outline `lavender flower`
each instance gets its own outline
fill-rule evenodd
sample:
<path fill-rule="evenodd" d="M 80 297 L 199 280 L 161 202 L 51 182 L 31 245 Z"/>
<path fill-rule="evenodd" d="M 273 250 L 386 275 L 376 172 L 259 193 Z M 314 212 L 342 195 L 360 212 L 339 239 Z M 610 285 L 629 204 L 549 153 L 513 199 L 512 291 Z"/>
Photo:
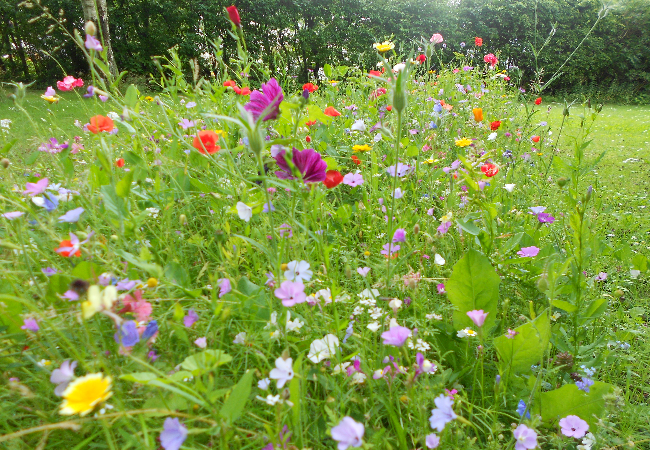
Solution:
<path fill-rule="evenodd" d="M 322 159 L 321 155 L 312 149 L 307 149 L 300 151 L 294 148 L 292 152 L 292 163 L 300 173 L 305 183 L 313 183 L 325 181 L 327 165 Z M 285 158 L 286 151 L 282 150 L 276 155 L 275 159 L 278 165 L 281 170 L 274 173 L 281 179 L 297 179 L 293 174 L 291 169 Z"/>
<path fill-rule="evenodd" d="M 530 412 L 527 407 L 526 403 L 522 400 L 520 400 L 516 411 L 519 415 L 521 417 L 525 416 L 528 419 L 532 418 L 531 417 Z"/>
<path fill-rule="evenodd" d="M 192 309 L 190 309 L 187 314 L 183 319 L 184 326 L 188 328 L 192 327 L 192 326 L 198 319 L 199 318 L 197 313 Z"/>
<path fill-rule="evenodd" d="M 24 319 L 24 323 L 21 327 L 21 329 L 30 331 L 35 332 L 39 331 L 39 326 L 36 320 L 32 318 L 26 318 L 28 319 Z"/>
<path fill-rule="evenodd" d="M 257 90 L 253 91 L 250 96 L 250 101 L 243 107 L 252 114 L 254 120 L 257 121 L 263 113 L 268 114 L 262 119 L 264 121 L 276 119 L 280 111 L 279 106 L 284 98 L 282 90 L 275 78 L 271 78 L 267 83 L 261 85 L 261 91 Z"/>
<path fill-rule="evenodd" d="M 559 426 L 560 424 L 562 434 L 568 437 L 573 437 L 579 439 L 585 435 L 589 428 L 588 423 L 579 417 L 575 415 L 569 415 L 559 420 Z"/>
<path fill-rule="evenodd" d="M 430 419 L 431 428 L 441 432 L 445 429 L 446 424 L 457 418 L 457 416 L 452 408 L 454 401 L 448 396 L 442 394 L 434 400 L 434 402 L 437 408 L 433 410 Z"/>
<path fill-rule="evenodd" d="M 406 233 L 404 229 L 400 228 L 398 228 L 395 232 L 393 236 L 393 240 L 392 240 L 394 243 L 399 242 L 405 242 L 405 237 Z"/>
<path fill-rule="evenodd" d="M 384 345 L 391 345 L 395 346 L 400 347 L 404 344 L 411 334 L 411 330 L 405 327 L 399 326 L 394 326 L 387 331 L 382 333 L 381 337 Z"/>
<path fill-rule="evenodd" d="M 230 280 L 226 278 L 224 278 L 218 280 L 219 286 L 220 287 L 219 298 L 221 298 L 232 290 Z"/>
<path fill-rule="evenodd" d="M 104 49 L 103 48 L 99 40 L 94 37 L 93 35 L 87 34 L 86 37 L 85 43 L 85 47 L 90 50 L 94 50 L 100 52 Z"/>
<path fill-rule="evenodd" d="M 182 424 L 180 422 L 178 418 L 168 418 L 165 419 L 163 430 L 160 435 L 160 440 L 162 447 L 166 450 L 178 450 L 186 439 L 188 432 L 187 428 Z"/>
<path fill-rule="evenodd" d="M 539 253 L 540 249 L 534 246 L 530 246 L 532 247 L 522 247 L 520 251 L 516 254 L 522 257 L 535 257 Z"/>
<path fill-rule="evenodd" d="M 118 333 L 115 334 L 115 340 L 125 347 L 131 347 L 135 345 L 139 342 L 140 338 L 135 321 L 127 321 L 120 327 Z"/>
<path fill-rule="evenodd" d="M 58 386 L 54 390 L 55 395 L 61 397 L 63 393 L 67 387 L 69 383 L 74 377 L 74 371 L 77 365 L 76 361 L 65 360 L 61 365 L 60 368 L 54 370 L 51 375 L 50 381 Z"/>
<path fill-rule="evenodd" d="M 85 212 L 85 209 L 81 207 L 74 209 L 67 212 L 63 215 L 59 217 L 59 222 L 74 223 L 78 221 L 82 213 Z"/>
<path fill-rule="evenodd" d="M 515 450 L 529 450 L 533 449 L 537 447 L 537 435 L 535 431 L 529 428 L 525 425 L 521 424 L 514 430 L 513 434 L 516 440 Z"/>
<path fill-rule="evenodd" d="M 361 447 L 363 443 L 362 440 L 365 432 L 365 428 L 363 424 L 355 421 L 352 417 L 347 416 L 343 418 L 339 424 L 331 429 L 331 436 L 338 444 L 337 446 L 338 450 L 345 450 L 349 447 Z"/>

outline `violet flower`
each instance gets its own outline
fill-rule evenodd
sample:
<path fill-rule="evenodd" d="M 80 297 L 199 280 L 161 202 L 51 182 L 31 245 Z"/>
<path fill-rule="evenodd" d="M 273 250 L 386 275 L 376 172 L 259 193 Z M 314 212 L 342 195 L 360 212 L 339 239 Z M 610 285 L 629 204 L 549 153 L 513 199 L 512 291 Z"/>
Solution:
<path fill-rule="evenodd" d="M 521 424 L 514 430 L 513 434 L 516 440 L 515 450 L 529 450 L 533 449 L 537 447 L 537 435 L 535 431 L 529 428 L 525 425 Z"/>
<path fill-rule="evenodd" d="M 197 313 L 192 309 L 190 309 L 187 314 L 183 319 L 184 326 L 188 328 L 192 327 L 192 326 L 198 319 L 199 318 Z"/>
<path fill-rule="evenodd" d="M 362 440 L 365 432 L 365 428 L 363 424 L 356 421 L 347 415 L 336 426 L 331 429 L 331 436 L 338 444 L 337 446 L 338 450 L 345 450 L 351 447 L 361 447 L 363 443 Z"/>
<path fill-rule="evenodd" d="M 178 418 L 170 418 L 166 418 L 163 426 L 163 430 L 160 435 L 160 440 L 162 447 L 166 450 L 178 450 L 186 439 L 188 434 L 187 428 L 182 424 L 180 422 Z"/>
<path fill-rule="evenodd" d="M 89 85 L 87 88 L 87 93 L 82 96 L 85 98 L 92 98 L 95 94 L 95 89 L 93 85 Z"/>
<path fill-rule="evenodd" d="M 540 249 L 534 246 L 530 246 L 532 247 L 522 247 L 520 251 L 516 254 L 522 257 L 535 257 L 539 253 Z"/>
<path fill-rule="evenodd" d="M 51 375 L 50 381 L 58 386 L 54 390 L 55 395 L 61 397 L 63 393 L 67 387 L 70 381 L 75 377 L 74 372 L 77 365 L 76 361 L 65 360 L 61 365 L 60 368 L 54 370 Z"/>
<path fill-rule="evenodd" d="M 301 174 L 302 178 L 305 183 L 315 183 L 324 181 L 326 177 L 327 162 L 323 161 L 321 155 L 313 149 L 307 149 L 300 151 L 294 148 L 292 152 L 292 163 Z M 278 165 L 281 170 L 275 172 L 276 176 L 281 179 L 297 179 L 293 174 L 291 169 L 285 158 L 286 151 L 282 150 L 276 155 L 275 159 Z"/>
<path fill-rule="evenodd" d="M 383 245 L 383 249 L 380 253 L 383 255 L 388 256 L 392 256 L 392 254 L 400 250 L 401 247 L 398 245 L 388 243 L 390 244 L 385 244 Z"/>
<path fill-rule="evenodd" d="M 74 209 L 67 212 L 63 215 L 59 217 L 59 222 L 74 223 L 78 221 L 82 213 L 85 212 L 85 209 L 81 207 Z"/>
<path fill-rule="evenodd" d="M 411 330 L 405 327 L 399 326 L 394 326 L 387 331 L 383 332 L 381 336 L 384 345 L 390 345 L 400 347 L 404 344 L 411 334 Z"/>
<path fill-rule="evenodd" d="M 438 432 L 442 432 L 446 425 L 448 423 L 457 418 L 457 416 L 452 408 L 454 401 L 448 396 L 442 394 L 434 400 L 437 409 L 432 410 L 432 414 L 430 418 L 430 422 L 431 428 L 437 430 Z"/>
<path fill-rule="evenodd" d="M 232 290 L 230 280 L 226 278 L 224 278 L 218 280 L 219 286 L 220 287 L 219 298 L 221 298 Z"/>
<path fill-rule="evenodd" d="M 389 175 L 393 177 L 397 176 L 401 178 L 413 172 L 415 168 L 408 165 L 399 162 L 395 165 L 389 166 L 386 170 Z"/>
<path fill-rule="evenodd" d="M 131 347 L 137 344 L 140 340 L 140 335 L 139 335 L 135 321 L 128 321 L 121 325 L 118 331 L 115 335 L 115 340 L 125 347 Z"/>
<path fill-rule="evenodd" d="M 568 415 L 560 420 L 559 424 L 561 428 L 561 433 L 568 437 L 573 437 L 579 439 L 583 437 L 588 432 L 589 426 L 587 422 L 582 419 L 578 416 L 574 415 Z"/>
<path fill-rule="evenodd" d="M 547 213 L 543 213 L 543 212 L 537 214 L 537 218 L 540 223 L 553 223 L 555 220 L 555 218 L 549 214 Z"/>
<path fill-rule="evenodd" d="M 262 83 L 261 90 L 256 90 L 251 93 L 249 102 L 244 106 L 245 110 L 251 113 L 256 122 L 263 113 L 268 114 L 262 119 L 264 121 L 276 119 L 280 111 L 279 107 L 284 98 L 282 90 L 275 78 L 271 78 L 267 83 Z"/>
<path fill-rule="evenodd" d="M 59 153 L 63 150 L 69 147 L 68 140 L 60 144 L 56 138 L 53 137 L 49 139 L 49 141 L 44 143 L 39 146 L 38 151 L 45 152 L 53 154 Z"/>
<path fill-rule="evenodd" d="M 154 337 L 158 332 L 159 328 L 156 320 L 152 320 L 152 321 L 148 323 L 143 332 L 141 338 L 144 342 Z"/>

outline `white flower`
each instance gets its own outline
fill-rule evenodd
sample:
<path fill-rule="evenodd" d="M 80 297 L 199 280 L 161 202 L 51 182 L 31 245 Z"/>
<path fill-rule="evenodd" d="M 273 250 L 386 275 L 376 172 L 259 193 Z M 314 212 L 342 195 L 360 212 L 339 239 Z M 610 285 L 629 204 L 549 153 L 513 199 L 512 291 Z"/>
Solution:
<path fill-rule="evenodd" d="M 269 378 L 264 378 L 258 382 L 258 388 L 262 390 L 268 390 L 269 387 L 271 382 Z"/>
<path fill-rule="evenodd" d="M 247 222 L 249 222 L 252 217 L 252 208 L 242 202 L 238 202 L 236 206 L 239 218 Z"/>
<path fill-rule="evenodd" d="M 515 188 L 516 184 L 505 184 L 504 187 L 508 192 L 513 192 L 514 188 Z"/>
<path fill-rule="evenodd" d="M 333 369 L 333 372 L 331 372 L 335 375 L 339 374 L 345 371 L 346 371 L 347 367 L 350 366 L 351 363 L 350 362 L 347 362 L 336 365 Z"/>
<path fill-rule="evenodd" d="M 440 265 L 445 265 L 446 261 L 445 260 L 441 255 L 436 253 L 434 259 L 435 264 Z"/>
<path fill-rule="evenodd" d="M 330 304 L 332 301 L 332 295 L 330 289 L 322 289 L 318 291 L 317 291 L 315 295 L 318 299 L 318 297 L 322 298 L 325 304 Z"/>
<path fill-rule="evenodd" d="M 115 112 L 112 111 L 107 113 L 107 117 L 112 118 L 110 119 L 115 120 L 119 119 L 119 114 L 118 114 Z"/>
<path fill-rule="evenodd" d="M 264 328 L 265 330 L 277 325 L 277 317 L 278 313 L 274 311 L 273 311 L 270 317 L 270 321 L 268 322 Z"/>
<path fill-rule="evenodd" d="M 582 445 L 578 445 L 577 448 L 579 450 L 591 450 L 591 449 L 594 443 L 595 445 L 596 440 L 594 435 L 590 432 L 585 436 L 582 441 Z"/>
<path fill-rule="evenodd" d="M 352 384 L 362 384 L 365 382 L 366 376 L 364 373 L 360 372 L 355 372 L 352 378 Z"/>
<path fill-rule="evenodd" d="M 378 297 L 380 292 L 376 289 L 365 289 L 360 293 L 357 295 L 362 299 L 373 299 Z"/>
<path fill-rule="evenodd" d="M 365 311 L 363 307 L 357 305 L 353 311 L 352 315 L 359 315 L 363 313 Z"/>
<path fill-rule="evenodd" d="M 389 322 L 389 329 L 394 328 L 392 327 L 400 326 L 395 318 L 391 318 Z"/>
<path fill-rule="evenodd" d="M 637 279 L 639 276 L 641 272 L 640 270 L 630 269 L 630 277 L 633 279 Z"/>
<path fill-rule="evenodd" d="M 406 67 L 407 66 L 403 63 L 397 63 L 393 68 L 393 72 L 398 73 L 405 69 Z"/>
<path fill-rule="evenodd" d="M 234 340 L 233 343 L 238 344 L 245 344 L 247 333 L 245 332 L 241 332 L 236 335 Z"/>
<path fill-rule="evenodd" d="M 351 131 L 355 131 L 364 132 L 366 131 L 366 127 L 364 122 L 363 119 L 357 119 L 351 127 Z"/>
<path fill-rule="evenodd" d="M 297 318 L 293 321 L 290 320 L 291 315 L 290 311 L 287 311 L 286 329 L 288 332 L 291 331 L 299 331 L 299 330 L 304 324 L 304 322 L 301 322 L 299 318 Z"/>
<path fill-rule="evenodd" d="M 467 336 L 467 335 L 465 331 L 466 330 L 459 330 L 457 333 L 457 337 L 462 338 L 468 337 Z"/>
<path fill-rule="evenodd" d="M 489 134 L 487 138 L 488 141 L 494 141 L 497 137 L 497 132 L 492 132 L 494 133 Z"/>
<path fill-rule="evenodd" d="M 312 277 L 313 273 L 310 269 L 310 264 L 305 261 L 298 261 L 294 260 L 287 264 L 288 270 L 284 272 L 284 277 L 288 280 L 296 282 L 310 281 Z"/>
<path fill-rule="evenodd" d="M 373 332 L 377 332 L 380 327 L 380 325 L 378 322 L 374 322 L 367 325 L 367 328 Z"/>
<path fill-rule="evenodd" d="M 416 344 L 413 344 L 412 340 L 408 340 L 408 347 L 412 349 L 415 349 L 421 352 L 425 352 L 429 350 L 431 348 L 429 344 L 421 339 L 417 339 L 417 340 Z"/>
<path fill-rule="evenodd" d="M 396 188 L 392 195 L 395 199 L 399 199 L 403 197 L 404 193 L 402 192 L 401 188 Z"/>
<path fill-rule="evenodd" d="M 280 396 L 279 394 L 275 396 L 274 396 L 270 394 L 265 398 L 260 396 L 255 397 L 258 399 L 272 406 L 276 404 L 281 401 Z"/>
<path fill-rule="evenodd" d="M 433 314 L 429 314 L 425 315 L 426 319 L 429 320 L 435 319 L 436 320 L 442 320 L 443 318 L 442 316 L 438 314 L 432 313 Z"/>
<path fill-rule="evenodd" d="M 333 356 L 339 346 L 339 340 L 334 334 L 328 334 L 322 339 L 317 339 L 312 342 L 310 346 L 310 351 L 307 358 L 314 363 L 318 363 Z"/>
<path fill-rule="evenodd" d="M 402 302 L 400 299 L 394 298 L 389 303 L 389 307 L 395 312 L 401 308 Z"/>
<path fill-rule="evenodd" d="M 384 313 L 381 308 L 375 307 L 369 309 L 369 313 L 372 319 L 376 320 L 380 318 L 384 315 Z"/>
<path fill-rule="evenodd" d="M 155 218 L 157 218 L 160 210 L 157 208 L 153 208 L 146 208 L 145 211 L 146 211 L 148 216 Z"/>
<path fill-rule="evenodd" d="M 377 133 L 374 137 L 373 140 L 374 142 L 378 142 L 382 140 L 382 136 L 381 133 Z"/>
<path fill-rule="evenodd" d="M 272 380 L 273 379 L 277 380 L 277 388 L 279 389 L 283 387 L 285 383 L 293 378 L 294 374 L 292 367 L 293 362 L 291 357 L 286 359 L 286 360 L 280 357 L 275 360 L 276 368 L 272 369 L 269 376 Z"/>

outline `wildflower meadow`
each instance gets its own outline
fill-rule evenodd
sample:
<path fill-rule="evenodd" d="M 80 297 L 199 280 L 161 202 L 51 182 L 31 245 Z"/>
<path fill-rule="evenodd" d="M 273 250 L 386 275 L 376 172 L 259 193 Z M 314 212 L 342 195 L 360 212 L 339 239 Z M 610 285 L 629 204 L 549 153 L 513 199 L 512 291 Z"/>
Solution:
<path fill-rule="evenodd" d="M 249 57 L 244 26 L 236 6 L 223 13 L 238 54 L 226 61 L 215 47 L 216 70 L 206 77 L 173 49 L 158 62 L 154 91 L 124 81 L 124 74 L 112 74 L 94 24 L 68 38 L 81 48 L 89 66 L 87 78 L 64 74 L 34 98 L 21 82 L 13 85 L 13 109 L 22 118 L 0 122 L 0 244 L 2 272 L 0 279 L 0 447 L 8 449 L 401 449 L 599 449 L 650 448 L 648 317 L 650 237 L 645 187 L 615 210 L 608 205 L 620 179 L 605 177 L 607 153 L 594 150 L 593 130 L 608 107 L 590 102 L 550 103 L 541 83 L 524 86 L 498 53 L 483 52 L 484 37 L 469 36 L 449 64 L 441 59 L 445 37 L 432 29 L 419 42 L 396 43 L 389 36 L 375 43 L 373 68 L 327 64 L 304 84 Z M 19 127 L 29 128 L 29 150 L 11 133 Z M 630 165 L 649 156 L 633 152 Z"/>

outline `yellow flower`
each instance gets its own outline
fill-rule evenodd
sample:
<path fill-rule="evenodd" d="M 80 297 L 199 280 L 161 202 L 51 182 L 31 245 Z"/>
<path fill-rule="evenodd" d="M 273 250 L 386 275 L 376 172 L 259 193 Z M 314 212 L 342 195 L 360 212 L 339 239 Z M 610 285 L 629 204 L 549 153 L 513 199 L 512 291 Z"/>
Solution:
<path fill-rule="evenodd" d="M 440 218 L 440 221 L 443 223 L 447 222 L 451 222 L 452 216 L 453 218 L 453 214 L 452 212 L 448 212 L 448 213 Z"/>
<path fill-rule="evenodd" d="M 50 103 L 56 103 L 59 101 L 59 97 L 57 96 L 49 96 L 41 95 L 41 98 L 45 100 Z"/>
<path fill-rule="evenodd" d="M 380 43 L 382 44 L 376 43 L 372 46 L 377 49 L 380 53 L 383 53 L 391 50 L 395 48 L 395 44 L 389 41 L 384 41 L 386 42 Z"/>
<path fill-rule="evenodd" d="M 150 102 L 154 100 L 154 98 L 150 96 L 146 96 L 145 99 L 146 100 Z"/>
<path fill-rule="evenodd" d="M 335 86 L 341 81 L 337 80 L 328 80 L 328 82 L 333 86 Z"/>
<path fill-rule="evenodd" d="M 61 415 L 69 415 L 78 414 L 84 416 L 91 412 L 95 406 L 106 400 L 112 395 L 111 388 L 112 379 L 109 377 L 104 377 L 103 373 L 89 374 L 83 377 L 78 378 L 69 384 L 62 395 L 63 401 L 59 411 Z"/>
<path fill-rule="evenodd" d="M 463 139 L 455 140 L 455 142 L 456 146 L 460 147 L 464 147 L 469 146 L 472 142 L 473 141 L 467 138 L 461 138 Z"/>
<path fill-rule="evenodd" d="M 117 299 L 117 289 L 113 286 L 109 286 L 101 292 L 99 286 L 93 284 L 88 290 L 88 300 L 82 303 L 82 314 L 84 319 L 88 319 L 101 310 L 111 308 Z"/>
<path fill-rule="evenodd" d="M 353 151 L 354 153 L 361 152 L 369 151 L 373 148 L 365 144 L 362 145 L 354 145 L 353 147 Z"/>
<path fill-rule="evenodd" d="M 369 251 L 365 251 L 364 254 L 365 256 L 369 256 L 370 254 L 370 252 Z"/>
<path fill-rule="evenodd" d="M 463 330 L 467 336 L 473 337 L 477 335 L 477 332 L 473 330 L 470 328 L 466 328 Z"/>
<path fill-rule="evenodd" d="M 158 285 L 158 281 L 157 279 L 152 277 L 147 280 L 147 286 L 151 288 L 153 288 L 157 286 Z"/>
<path fill-rule="evenodd" d="M 424 163 L 422 164 L 434 164 L 440 161 L 437 159 L 431 158 L 422 162 Z"/>

